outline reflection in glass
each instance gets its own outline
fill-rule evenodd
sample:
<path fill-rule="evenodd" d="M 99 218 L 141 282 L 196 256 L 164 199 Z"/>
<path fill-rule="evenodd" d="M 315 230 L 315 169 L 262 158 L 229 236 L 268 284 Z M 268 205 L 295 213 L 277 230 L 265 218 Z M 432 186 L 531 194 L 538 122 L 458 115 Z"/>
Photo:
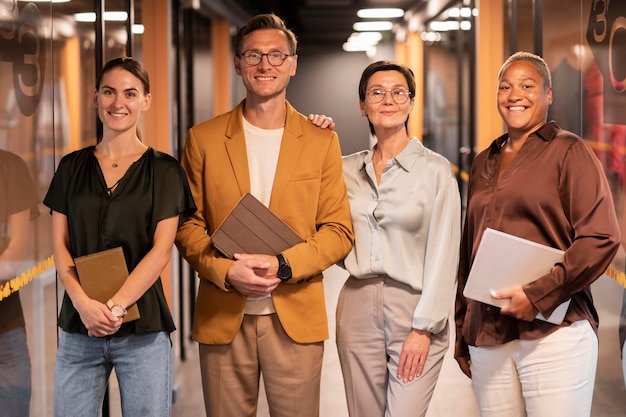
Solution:
<path fill-rule="evenodd" d="M 19 293 L 9 281 L 15 277 L 26 256 L 30 221 L 39 216 L 37 193 L 26 164 L 18 155 L 0 149 L 0 283 L 3 289 L 0 304 L 0 404 L 2 408 L 2 415 L 6 417 L 22 417 L 30 415 L 31 379 L 31 362 L 27 343 L 25 321 Z"/>

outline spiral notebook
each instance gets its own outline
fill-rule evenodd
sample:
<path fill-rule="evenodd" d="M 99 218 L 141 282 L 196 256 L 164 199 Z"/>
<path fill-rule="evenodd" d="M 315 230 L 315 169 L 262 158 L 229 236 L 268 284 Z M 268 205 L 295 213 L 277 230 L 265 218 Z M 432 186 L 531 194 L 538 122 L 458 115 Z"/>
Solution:
<path fill-rule="evenodd" d="M 531 282 L 550 271 L 555 264 L 563 259 L 563 251 L 496 230 L 487 228 L 483 235 L 470 271 L 463 295 L 467 298 L 502 308 L 511 302 L 507 299 L 495 299 L 491 297 L 491 293 L 519 287 Z M 555 324 L 559 324 L 563 321 L 571 300 L 567 300 L 556 308 L 547 319 L 540 312 L 535 318 Z"/>
<path fill-rule="evenodd" d="M 105 303 L 117 292 L 129 275 L 122 247 L 118 247 L 79 257 L 74 259 L 75 264 L 80 283 L 86 294 L 91 298 L 101 302 Z M 136 303 L 127 308 L 127 313 L 124 317 L 122 322 L 127 322 L 139 319 L 140 314 Z"/>

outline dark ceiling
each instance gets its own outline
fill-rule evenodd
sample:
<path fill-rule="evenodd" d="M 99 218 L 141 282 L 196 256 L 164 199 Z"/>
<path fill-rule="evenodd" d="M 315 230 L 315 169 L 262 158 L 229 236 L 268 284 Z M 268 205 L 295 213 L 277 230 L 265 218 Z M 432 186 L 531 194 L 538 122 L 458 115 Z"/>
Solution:
<path fill-rule="evenodd" d="M 191 7 L 206 11 L 208 15 L 226 17 L 237 26 L 241 26 L 254 14 L 273 12 L 285 20 L 287 26 L 293 30 L 298 39 L 300 52 L 304 49 L 339 49 L 354 31 L 352 27 L 355 22 L 361 20 L 376 20 L 374 19 L 358 19 L 357 10 L 365 8 L 384 8 L 395 7 L 403 9 L 409 15 L 420 16 L 422 22 L 445 7 L 455 0 L 180 0 L 183 7 Z M 93 10 L 86 1 L 73 1 L 66 3 L 54 3 L 55 12 L 70 14 L 79 11 Z M 141 22 L 141 7 L 149 7 L 151 0 L 135 1 L 135 20 Z M 109 10 L 123 9 L 127 0 L 106 0 L 106 5 Z M 396 22 L 406 26 L 406 18 L 396 18 Z M 388 32 L 386 36 L 392 36 Z"/>
<path fill-rule="evenodd" d="M 340 47 L 353 32 L 352 25 L 358 20 L 373 20 L 371 19 L 358 19 L 357 14 L 358 9 L 367 8 L 396 7 L 414 13 L 421 12 L 428 0 L 262 0 L 233 0 L 250 15 L 261 13 L 273 12 L 285 20 L 287 24 L 295 33 L 299 41 L 300 47 L 311 48 Z"/>

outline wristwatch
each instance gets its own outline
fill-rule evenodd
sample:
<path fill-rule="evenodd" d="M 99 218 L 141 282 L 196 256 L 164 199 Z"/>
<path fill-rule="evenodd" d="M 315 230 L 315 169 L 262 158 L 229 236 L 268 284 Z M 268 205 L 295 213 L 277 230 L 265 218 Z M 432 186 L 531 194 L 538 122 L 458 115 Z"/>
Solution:
<path fill-rule="evenodd" d="M 127 310 L 123 307 L 113 302 L 110 298 L 106 303 L 107 306 L 114 315 L 119 318 L 123 317 L 127 312 Z"/>
<path fill-rule="evenodd" d="M 278 278 L 282 280 L 282 281 L 286 281 L 292 278 L 292 271 L 290 266 L 286 260 L 283 254 L 282 253 L 277 255 L 278 263 L 278 269 L 277 274 Z"/>

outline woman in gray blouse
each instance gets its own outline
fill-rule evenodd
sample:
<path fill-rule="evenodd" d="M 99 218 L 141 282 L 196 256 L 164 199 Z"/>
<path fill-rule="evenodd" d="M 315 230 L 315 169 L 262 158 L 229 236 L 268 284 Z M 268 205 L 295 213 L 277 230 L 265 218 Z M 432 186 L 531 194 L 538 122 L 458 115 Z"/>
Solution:
<path fill-rule="evenodd" d="M 368 66 L 363 72 L 359 86 L 360 108 L 377 140 L 374 148 L 345 157 L 343 170 L 347 186 L 356 244 L 343 263 L 350 275 L 340 293 L 337 309 L 337 344 L 345 385 L 349 414 L 353 417 L 372 416 L 425 416 L 448 345 L 448 320 L 454 301 L 460 234 L 460 199 L 457 181 L 446 159 L 423 146 L 417 138 L 408 136 L 407 120 L 414 104 L 415 88 L 414 75 L 408 67 L 390 61 L 379 61 Z"/>

